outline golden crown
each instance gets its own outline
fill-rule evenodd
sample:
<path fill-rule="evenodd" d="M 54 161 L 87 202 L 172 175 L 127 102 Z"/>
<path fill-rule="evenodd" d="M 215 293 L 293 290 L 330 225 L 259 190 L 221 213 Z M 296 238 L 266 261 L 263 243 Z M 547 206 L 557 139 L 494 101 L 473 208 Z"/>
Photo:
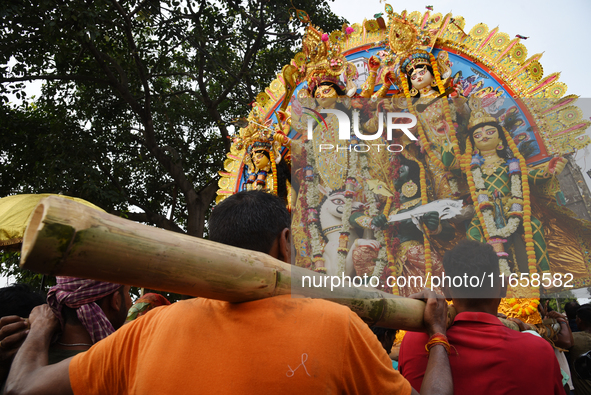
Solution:
<path fill-rule="evenodd" d="M 410 75 L 414 69 L 418 66 L 423 65 L 431 65 L 431 62 L 429 53 L 423 50 L 415 50 L 410 52 L 404 57 L 400 60 L 400 70 L 407 75 Z"/>
<path fill-rule="evenodd" d="M 477 97 L 472 96 L 468 102 L 471 110 L 470 118 L 468 124 L 468 130 L 471 130 L 479 125 L 491 122 L 495 122 L 498 123 L 498 120 L 492 116 L 482 108 L 482 99 Z"/>

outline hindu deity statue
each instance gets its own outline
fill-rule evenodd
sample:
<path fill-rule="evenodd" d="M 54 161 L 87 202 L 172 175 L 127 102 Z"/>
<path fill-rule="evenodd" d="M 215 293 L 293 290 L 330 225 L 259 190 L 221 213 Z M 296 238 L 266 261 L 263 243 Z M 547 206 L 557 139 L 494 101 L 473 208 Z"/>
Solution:
<path fill-rule="evenodd" d="M 275 194 L 284 199 L 289 208 L 291 192 L 291 184 L 290 157 L 283 157 L 280 150 L 284 147 L 289 147 L 291 140 L 284 135 L 280 126 L 273 130 L 271 121 L 263 119 L 257 111 L 253 111 L 247 118 L 245 127 L 241 128 L 239 134 L 234 140 L 234 144 L 240 149 L 246 148 L 244 160 L 244 175 L 245 179 L 244 190 L 262 190 Z"/>
<path fill-rule="evenodd" d="M 459 113 L 465 113 L 465 99 L 458 95 L 455 87 L 451 78 L 451 70 L 447 52 L 440 50 L 436 58 L 432 53 L 422 49 L 413 49 L 400 58 L 400 80 L 406 100 L 406 108 L 418 118 L 417 130 L 421 145 L 427 154 L 426 163 L 428 172 L 434 184 L 434 196 L 438 198 L 456 198 L 462 194 L 462 188 L 457 177 L 448 169 L 441 165 L 442 155 L 450 150 L 453 145 L 457 143 L 454 121 Z M 455 170 L 460 168 L 456 165 Z M 401 102 L 396 98 L 397 103 Z"/>
<path fill-rule="evenodd" d="M 577 287 L 586 286 L 591 278 L 591 229 L 587 222 L 577 220 L 564 204 L 556 176 L 566 164 L 559 158 L 589 144 L 589 138 L 580 136 L 589 125 L 574 105 L 574 96 L 563 96 L 567 88 L 555 73 L 544 76 L 538 55 L 528 56 L 525 46 L 517 39 L 481 23 L 467 31 L 463 17 L 431 12 L 397 12 L 386 3 L 387 22 L 380 16 L 327 33 L 312 25 L 307 13 L 298 9 L 295 16 L 307 25 L 300 51 L 266 89 L 257 96 L 257 104 L 227 158 L 219 184 L 218 201 L 242 188 L 261 189 L 282 194 L 280 161 L 293 166 L 293 237 L 296 265 L 332 275 L 366 274 L 383 282 L 389 276 L 426 276 L 438 273 L 441 254 L 465 237 L 493 244 L 506 274 L 535 274 L 570 275 Z M 380 128 L 387 112 L 412 113 L 419 121 L 410 131 L 419 141 L 396 134 L 390 139 Z M 321 110 L 340 110 L 348 114 L 352 127 L 344 138 L 336 114 Z M 462 213 L 451 217 L 435 211 L 444 203 Z M 528 306 L 511 310 L 523 318 L 536 310 L 532 301 Z M 530 301 L 539 296 L 539 290 L 512 298 Z M 542 292 L 558 292 L 565 287 L 554 283 Z M 407 296 L 411 291 L 403 286 L 389 291 Z M 479 108 L 469 101 L 475 96 L 485 102 Z M 352 83 L 357 76 L 366 77 L 362 87 Z M 403 147 L 403 151 L 385 151 L 385 145 Z M 521 123 L 508 122 L 512 117 Z"/>
<path fill-rule="evenodd" d="M 531 213 L 530 184 L 536 185 L 547 182 L 560 173 L 564 168 L 566 163 L 565 159 L 554 159 L 541 168 L 529 168 L 508 132 L 500 125 L 498 121 L 484 110 L 479 99 L 471 97 L 470 102 L 471 113 L 465 143 L 464 157 L 454 156 L 453 161 L 461 163 L 467 178 L 477 215 L 472 219 L 467 232 L 467 238 L 492 244 L 500 258 L 501 271 L 507 275 L 520 272 L 537 273 L 538 269 L 543 272 L 550 271 L 546 243 L 541 222 Z M 450 165 L 451 157 L 443 157 L 444 164 Z M 514 263 L 513 267 L 508 266 L 510 261 Z"/>

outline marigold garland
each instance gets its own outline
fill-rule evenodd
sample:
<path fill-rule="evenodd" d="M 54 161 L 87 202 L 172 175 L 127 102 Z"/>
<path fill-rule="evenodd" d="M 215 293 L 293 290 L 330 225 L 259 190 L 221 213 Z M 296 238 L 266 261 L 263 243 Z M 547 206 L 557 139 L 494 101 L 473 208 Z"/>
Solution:
<path fill-rule="evenodd" d="M 423 242 L 424 247 L 425 265 L 426 287 L 430 287 L 432 272 L 432 266 L 431 247 L 430 242 L 427 235 L 424 233 Z M 427 190 L 426 182 L 425 169 L 422 163 L 417 160 L 420 170 L 420 176 L 421 198 L 422 205 L 426 205 L 428 203 Z"/>
<path fill-rule="evenodd" d="M 278 184 L 277 177 L 277 171 L 275 159 L 275 155 L 273 151 L 273 149 L 272 148 L 269 152 L 270 156 L 270 160 L 272 169 L 272 173 L 273 187 L 272 194 L 277 195 Z"/>
<path fill-rule="evenodd" d="M 511 310 L 515 312 L 517 315 L 526 317 L 537 312 L 537 308 L 540 303 L 538 299 L 525 299 L 527 300 L 512 298 L 507 298 L 506 301 L 511 306 Z"/>
<path fill-rule="evenodd" d="M 449 136 L 451 141 L 452 147 L 455 152 L 460 152 L 459 145 L 456 135 L 456 131 L 454 125 L 452 121 L 450 108 L 447 100 L 440 100 L 443 104 L 445 118 L 450 128 L 449 132 Z M 430 58 L 435 80 L 439 89 L 441 93 L 445 92 L 445 88 L 438 69 L 438 65 L 436 59 L 432 53 L 430 53 Z M 459 164 L 461 169 L 464 167 L 463 158 L 460 154 L 458 157 Z"/>
<path fill-rule="evenodd" d="M 531 210 L 530 189 L 528 179 L 529 173 L 527 169 L 526 161 L 519 151 L 513 140 L 505 128 L 502 128 L 504 134 L 509 146 L 515 157 L 519 160 L 521 172 L 522 190 L 522 197 L 524 205 L 523 210 L 523 223 L 527 257 L 528 257 L 528 267 L 530 275 L 537 273 L 537 261 L 535 255 L 533 236 L 533 231 L 531 223 Z"/>

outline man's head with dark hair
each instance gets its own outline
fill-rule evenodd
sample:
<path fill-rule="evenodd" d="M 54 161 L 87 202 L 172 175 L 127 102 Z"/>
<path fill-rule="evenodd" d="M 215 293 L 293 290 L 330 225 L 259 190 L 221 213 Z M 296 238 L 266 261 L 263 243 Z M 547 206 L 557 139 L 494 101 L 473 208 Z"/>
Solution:
<path fill-rule="evenodd" d="M 444 290 L 447 297 L 451 297 L 454 301 L 454 305 L 462 304 L 469 307 L 471 311 L 482 311 L 491 312 L 497 308 L 504 291 L 501 285 L 498 257 L 491 245 L 470 240 L 463 240 L 452 249 L 446 252 L 443 259 L 443 264 L 446 276 L 451 278 L 451 287 L 448 280 L 444 281 L 445 286 Z M 479 280 L 480 287 L 470 286 L 470 280 L 473 276 Z M 456 286 L 460 282 L 453 283 L 454 278 L 462 278 L 461 286 Z M 485 281 L 481 281 L 484 275 Z"/>
<path fill-rule="evenodd" d="M 582 331 L 591 331 L 591 304 L 584 304 L 577 310 L 576 315 L 576 319 L 577 327 Z"/>
<path fill-rule="evenodd" d="M 285 206 L 285 202 L 276 196 L 262 191 L 243 191 L 230 196 L 217 205 L 214 209 L 209 219 L 209 236 L 210 240 L 232 246 L 262 252 L 275 256 L 274 250 L 280 247 L 276 244 L 287 241 L 289 248 L 289 231 L 291 220 L 290 215 Z M 278 258 L 286 261 L 282 255 Z M 282 248 L 281 254 L 285 254 Z M 280 238 L 286 239 L 281 242 Z"/>
<path fill-rule="evenodd" d="M 382 345 L 387 354 L 390 354 L 398 331 L 397 329 L 374 326 L 369 327 L 376 336 Z"/>
<path fill-rule="evenodd" d="M 15 315 L 19 316 L 23 318 L 28 318 L 31 311 L 34 307 L 45 303 L 45 296 L 32 290 L 27 284 L 15 284 L 4 288 L 0 288 L 0 317 Z"/>
<path fill-rule="evenodd" d="M 576 319 L 576 313 L 577 311 L 580 307 L 579 303 L 575 301 L 571 301 L 571 302 L 566 303 L 564 307 L 565 312 L 569 320 L 574 319 Z"/>

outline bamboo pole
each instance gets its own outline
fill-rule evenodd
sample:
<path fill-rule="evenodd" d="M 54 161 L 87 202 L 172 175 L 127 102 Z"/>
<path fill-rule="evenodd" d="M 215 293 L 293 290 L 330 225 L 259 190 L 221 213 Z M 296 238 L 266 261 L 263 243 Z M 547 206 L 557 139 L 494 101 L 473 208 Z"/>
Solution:
<path fill-rule="evenodd" d="M 349 307 L 369 324 L 400 329 L 420 331 L 424 330 L 423 316 L 424 302 L 391 295 L 371 288 L 343 287 L 331 289 L 302 287 L 304 275 L 323 280 L 325 276 L 300 267 L 289 265 L 263 253 L 241 249 L 144 225 L 89 208 L 81 204 L 64 199 L 49 197 L 41 201 L 32 214 L 23 239 L 21 267 L 44 274 L 80 277 L 233 302 L 242 302 L 291 293 L 297 293 L 305 296 L 325 298 Z"/>

